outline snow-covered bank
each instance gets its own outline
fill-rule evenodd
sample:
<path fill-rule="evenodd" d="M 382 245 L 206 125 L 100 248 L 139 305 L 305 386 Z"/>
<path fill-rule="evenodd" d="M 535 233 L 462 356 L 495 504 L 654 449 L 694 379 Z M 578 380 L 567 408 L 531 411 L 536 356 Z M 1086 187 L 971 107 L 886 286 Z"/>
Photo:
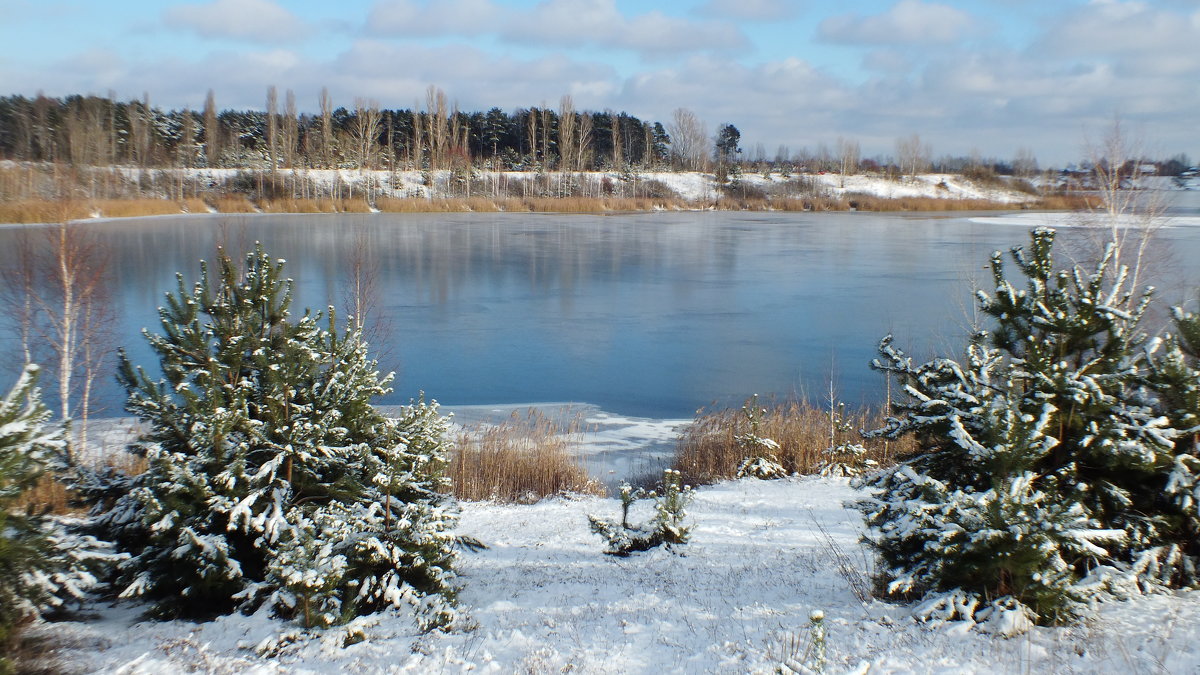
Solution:
<path fill-rule="evenodd" d="M 606 411 L 595 405 L 576 403 L 532 403 L 502 405 L 446 406 L 441 411 L 450 415 L 458 428 L 469 428 L 482 423 L 502 422 L 514 414 L 521 415 L 534 408 L 564 429 L 574 426 L 578 432 L 571 435 L 572 446 L 591 477 L 613 487 L 619 483 L 642 475 L 659 473 L 673 458 L 679 433 L 692 419 L 658 419 L 626 416 Z M 389 406 L 382 406 L 386 413 Z"/>
<path fill-rule="evenodd" d="M 1063 212 L 1057 213 L 1035 212 L 990 216 L 970 217 L 971 222 L 989 225 L 1011 225 L 1027 228 L 1043 226 L 1059 228 L 1084 227 L 1111 227 L 1113 223 L 1104 213 L 1075 213 Z M 1114 221 L 1118 228 L 1142 228 L 1195 227 L 1200 226 L 1200 217 L 1165 215 L 1148 217 L 1135 214 L 1122 214 Z"/>
<path fill-rule="evenodd" d="M 772 672 L 785 656 L 802 662 L 811 610 L 823 609 L 828 630 L 828 672 L 845 672 L 866 663 L 871 673 L 929 672 L 934 673 L 1054 672 L 1070 673 L 1195 672 L 1200 666 L 1200 595 L 1190 591 L 1107 604 L 1094 622 L 1071 628 L 1036 628 L 1025 636 L 1008 640 L 985 635 L 958 623 L 934 628 L 914 623 L 906 608 L 870 600 L 860 604 L 847 580 L 870 573 L 870 558 L 859 542 L 861 516 L 843 505 L 858 496 L 842 479 L 801 478 L 770 482 L 746 480 L 702 488 L 689 512 L 695 525 L 692 541 L 675 553 L 660 549 L 621 560 L 600 554 L 602 542 L 588 531 L 585 515 L 617 516 L 619 503 L 611 499 L 551 500 L 527 507 L 466 503 L 459 531 L 482 539 L 490 549 L 463 555 L 461 604 L 476 625 L 469 630 L 420 636 L 403 617 L 369 617 L 354 624 L 367 640 L 343 647 L 345 628 L 278 646 L 280 634 L 296 631 L 295 625 L 260 617 L 225 617 L 208 623 L 136 621 L 135 607 L 99 608 L 99 620 L 40 627 L 59 646 L 66 666 L 92 672 L 135 674 L 172 672 L 283 673 L 575 672 L 579 673 Z M 842 549 L 853 570 L 839 573 L 835 550 Z M 254 647 L 274 644 L 271 658 L 260 656 Z"/>

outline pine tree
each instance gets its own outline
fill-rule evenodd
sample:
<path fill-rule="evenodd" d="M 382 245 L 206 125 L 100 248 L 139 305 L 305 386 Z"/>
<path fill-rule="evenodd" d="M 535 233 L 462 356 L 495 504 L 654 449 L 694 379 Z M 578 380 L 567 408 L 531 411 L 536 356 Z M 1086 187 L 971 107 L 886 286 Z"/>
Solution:
<path fill-rule="evenodd" d="M 65 450 L 60 428 L 47 424 L 51 413 L 41 402 L 36 384 L 37 366 L 27 365 L 11 390 L 0 402 L 0 673 L 8 672 L 13 664 L 4 657 L 15 641 L 15 628 L 23 621 L 62 606 L 68 600 L 79 600 L 95 585 L 100 566 L 111 559 L 101 543 L 90 537 L 77 537 L 67 533 L 60 522 L 37 512 L 33 506 L 18 508 L 17 503 L 44 475 L 48 465 L 56 462 Z"/>
<path fill-rule="evenodd" d="M 381 378 L 353 321 L 339 334 L 331 309 L 326 328 L 312 312 L 290 321 L 292 281 L 283 277 L 284 260 L 272 261 L 259 246 L 246 259 L 242 270 L 222 252 L 213 271 L 202 262 L 200 280 L 189 290 L 180 274 L 177 288 L 160 310 L 162 335 L 145 334 L 160 363 L 163 379 L 155 381 L 122 354 L 119 376 L 129 395 L 126 407 L 143 422 L 147 431 L 131 449 L 148 460 L 146 473 L 107 481 L 108 493 L 125 492 L 97 507 L 100 524 L 132 557 L 118 568 L 123 596 L 154 599 L 156 615 L 200 617 L 267 604 L 278 614 L 298 619 L 304 626 L 325 626 L 387 608 L 412 607 L 424 627 L 442 626 L 452 621 L 454 593 L 453 511 L 442 498 L 446 421 L 421 400 L 405 408 L 399 419 L 387 419 L 369 403 L 387 392 L 391 375 Z"/>
<path fill-rule="evenodd" d="M 1144 573 L 1153 573 L 1166 582 L 1182 585 L 1195 582 L 1200 576 L 1200 315 L 1174 307 L 1174 331 L 1148 349 L 1150 370 L 1147 378 L 1149 385 L 1158 395 L 1162 412 L 1179 432 L 1175 439 L 1174 463 L 1162 498 L 1170 504 L 1163 525 L 1173 533 L 1172 542 L 1155 551 L 1143 561 Z M 1160 356 L 1156 353 L 1161 347 L 1165 353 Z"/>
<path fill-rule="evenodd" d="M 875 435 L 915 434 L 923 453 L 868 480 L 880 493 L 865 505 L 874 543 L 883 560 L 886 595 L 926 598 L 921 611 L 940 618 L 996 619 L 1001 631 L 1015 631 L 1030 623 L 1060 623 L 1078 616 L 1092 599 L 1123 577 L 1112 571 L 1133 572 L 1145 585 L 1162 582 L 1161 566 L 1170 556 L 1172 508 L 1162 497 L 1173 460 L 1174 428 L 1155 410 L 1156 402 L 1144 385 L 1143 334 L 1138 325 L 1151 299 L 1151 290 L 1128 289 L 1126 269 L 1115 265 L 1115 247 L 1109 246 L 1093 270 L 1054 271 L 1053 230 L 1039 229 L 1032 234 L 1030 250 L 1013 249 L 1012 258 L 1027 283 L 1020 289 L 1007 278 L 1001 254 L 992 257 L 995 294 L 979 293 L 980 309 L 993 320 L 992 329 L 971 338 L 965 364 L 942 358 L 917 366 L 885 338 L 880 348 L 885 359 L 873 365 L 900 379 L 908 400 L 899 406 L 901 414 Z"/>

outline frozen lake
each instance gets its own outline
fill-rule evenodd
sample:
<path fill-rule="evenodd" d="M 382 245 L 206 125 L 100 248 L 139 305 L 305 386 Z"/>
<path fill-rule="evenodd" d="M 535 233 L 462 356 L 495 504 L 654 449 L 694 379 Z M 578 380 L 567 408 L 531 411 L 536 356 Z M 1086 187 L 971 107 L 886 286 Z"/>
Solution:
<path fill-rule="evenodd" d="M 378 263 L 376 317 L 382 328 L 376 341 L 384 368 L 397 370 L 396 392 L 386 403 L 400 403 L 421 390 L 446 405 L 463 406 L 559 401 L 590 404 L 608 413 L 641 418 L 688 418 L 702 405 L 737 403 L 750 394 L 805 395 L 821 401 L 832 378 L 840 398 L 850 403 L 877 403 L 882 397 L 882 378 L 867 367 L 880 337 L 889 332 L 918 356 L 959 353 L 972 318 L 972 283 L 990 279 L 986 264 L 991 251 L 1025 243 L 1029 228 L 1044 220 L 1035 214 L 996 219 L 996 214 L 792 213 L 675 212 L 610 215 L 504 214 L 421 214 L 194 216 L 99 222 L 93 225 L 112 251 L 117 344 L 125 346 L 136 363 L 154 365 L 139 329 L 158 330 L 156 308 L 180 271 L 190 283 L 219 240 L 238 256 L 260 240 L 272 256 L 286 258 L 297 287 L 296 308 L 342 305 L 356 242 Z M 1200 258 L 1200 227 L 1169 227 L 1158 231 L 1149 276 L 1170 302 L 1193 296 L 1198 281 L 1194 267 L 1180 263 Z M 112 378 L 104 377 L 99 395 L 106 414 L 120 416 L 122 395 Z M 1086 251 L 1090 234 L 1078 228 L 1064 231 L 1065 250 Z M 0 256 L 14 256 L 11 239 L 32 228 L 0 228 Z"/>

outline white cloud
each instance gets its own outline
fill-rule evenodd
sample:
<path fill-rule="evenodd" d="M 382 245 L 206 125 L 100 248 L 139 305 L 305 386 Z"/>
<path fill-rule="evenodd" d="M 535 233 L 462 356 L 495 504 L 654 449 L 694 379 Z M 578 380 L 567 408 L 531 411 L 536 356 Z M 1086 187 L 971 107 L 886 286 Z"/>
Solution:
<path fill-rule="evenodd" d="M 618 9 L 614 0 L 545 0 L 526 10 L 501 9 L 493 0 L 454 0 L 419 3 L 414 0 L 384 0 L 373 5 L 366 26 L 367 34 L 376 37 L 418 37 L 495 35 L 506 41 L 529 47 L 550 46 L 561 48 L 590 47 L 628 50 L 647 55 L 743 48 L 747 43 L 745 35 L 734 25 L 722 22 L 674 17 L 655 10 L 628 17 Z"/>
<path fill-rule="evenodd" d="M 818 27 L 818 36 L 826 41 L 853 44 L 884 45 L 900 45 L 904 44 L 921 45 L 954 43 L 966 36 L 974 27 L 975 23 L 970 15 L 949 5 L 923 2 L 919 0 L 902 0 L 882 14 L 868 16 L 852 13 L 828 17 Z"/>
<path fill-rule="evenodd" d="M 1197 42 L 1200 37 L 1200 10 L 1193 5 L 1189 11 L 1174 11 L 1142 2 L 1120 2 L 1116 0 L 1097 0 L 1062 15 L 1047 27 L 1043 35 L 1032 47 L 1036 52 L 1067 59 L 1103 58 L 1112 60 L 1121 68 L 1143 71 L 1147 74 L 1171 73 L 1177 75 L 1200 72 L 1200 53 L 1197 49 Z"/>
<path fill-rule="evenodd" d="M 766 21 L 786 19 L 795 16 L 798 12 L 800 3 L 795 0 L 709 0 L 696 10 L 703 15 L 745 20 Z"/>
<path fill-rule="evenodd" d="M 502 22 L 502 10 L 490 0 L 443 0 L 421 4 L 412 0 L 384 0 L 372 6 L 366 21 L 366 31 L 368 35 L 417 37 L 448 35 L 473 36 L 493 30 Z"/>
<path fill-rule="evenodd" d="M 309 26 L 290 11 L 269 0 L 214 0 L 208 3 L 184 4 L 164 10 L 163 21 L 168 27 L 192 31 L 206 38 L 230 39 L 266 43 L 285 43 L 304 38 L 310 31 Z"/>

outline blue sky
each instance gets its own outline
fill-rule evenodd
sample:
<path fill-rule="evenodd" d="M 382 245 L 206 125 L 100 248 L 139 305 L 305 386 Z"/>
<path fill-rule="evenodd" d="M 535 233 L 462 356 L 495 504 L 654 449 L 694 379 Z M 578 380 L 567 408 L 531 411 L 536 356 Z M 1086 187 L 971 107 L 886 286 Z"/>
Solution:
<path fill-rule="evenodd" d="M 219 107 L 263 108 L 267 86 L 294 90 L 301 109 L 314 110 L 321 87 L 327 86 L 337 105 L 351 106 L 359 96 L 389 107 L 414 107 L 430 84 L 440 87 L 465 110 L 553 105 L 569 93 L 579 109 L 612 109 L 666 122 L 677 107 L 691 109 L 713 129 L 725 122 L 739 126 L 746 150 L 761 143 L 772 157 L 781 144 L 792 150 L 833 147 L 840 136 L 859 141 L 866 155 L 891 154 L 897 138 L 918 133 L 937 156 L 971 154 L 1010 159 L 1020 147 L 1032 149 L 1044 166 L 1083 158 L 1118 115 L 1132 140 L 1151 156 L 1200 153 L 1200 4 L 1195 0 L 1126 1 L 1122 0 L 886 0 L 838 3 L 813 0 L 382 0 L 334 3 L 305 0 L 223 0 L 161 1 L 0 0 L 0 94 L 114 93 L 125 100 L 147 93 L 158 106 L 199 108 L 211 87 Z"/>

